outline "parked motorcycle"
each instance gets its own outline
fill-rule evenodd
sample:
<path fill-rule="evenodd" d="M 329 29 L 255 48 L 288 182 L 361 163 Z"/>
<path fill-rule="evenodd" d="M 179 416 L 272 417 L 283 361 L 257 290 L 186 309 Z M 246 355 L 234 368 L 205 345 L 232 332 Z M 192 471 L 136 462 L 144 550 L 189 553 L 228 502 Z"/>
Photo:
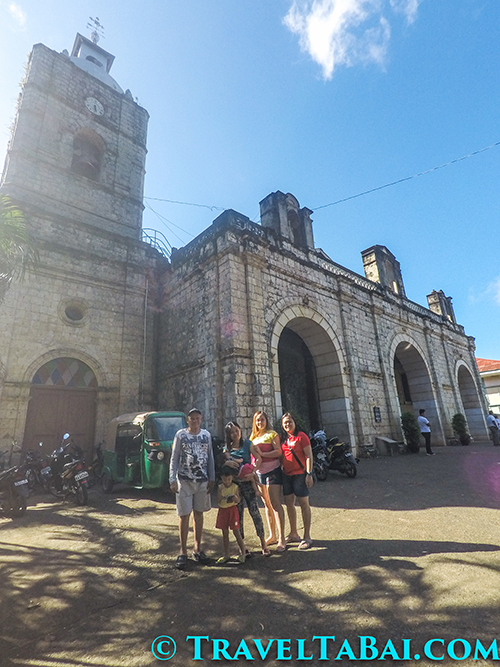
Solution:
<path fill-rule="evenodd" d="M 87 469 L 89 474 L 88 483 L 88 487 L 93 487 L 101 479 L 102 475 L 102 471 L 104 462 L 104 458 L 102 450 L 102 441 L 95 446 L 94 451 L 94 457 Z"/>
<path fill-rule="evenodd" d="M 350 450 L 349 445 L 341 442 L 335 437 L 328 440 L 324 431 L 317 431 L 310 436 L 313 455 L 313 470 L 318 480 L 322 481 L 326 480 L 329 470 L 336 470 L 344 474 L 348 477 L 353 478 L 357 476 L 357 461 Z"/>
<path fill-rule="evenodd" d="M 82 449 L 73 443 L 68 433 L 66 433 L 59 448 L 54 451 L 51 456 L 51 467 L 52 477 L 49 483 L 49 490 L 51 494 L 58 498 L 66 498 L 72 496 L 77 504 L 82 505 L 87 504 L 88 500 L 88 479 L 89 475 L 85 467 Z"/>
<path fill-rule="evenodd" d="M 21 448 L 17 444 L 15 440 L 13 440 L 9 448 L 1 452 L 0 453 L 0 471 L 8 469 L 12 467 L 13 454 L 21 451 Z"/>
<path fill-rule="evenodd" d="M 357 473 L 357 461 L 350 449 L 349 445 L 338 441 L 338 438 L 332 438 L 327 441 L 327 453 L 329 465 L 329 469 L 338 471 L 350 478 L 356 477 Z"/>
<path fill-rule="evenodd" d="M 40 454 L 40 452 L 35 450 L 29 450 L 25 453 L 24 460 L 24 465 L 26 469 L 26 477 L 28 481 L 28 487 L 30 491 L 40 486 L 44 491 L 48 492 L 49 482 L 52 474 L 48 459 Z M 39 442 L 39 447 L 43 447 L 43 442 Z"/>
<path fill-rule="evenodd" d="M 12 518 L 20 517 L 25 513 L 27 508 L 28 486 L 28 481 L 26 478 L 24 466 L 14 466 L 0 472 L 0 506 L 2 511 L 5 516 Z"/>
<path fill-rule="evenodd" d="M 319 481 L 326 481 L 328 474 L 329 466 L 327 454 L 327 441 L 325 431 L 319 431 L 315 433 L 311 433 L 310 439 L 313 457 L 313 476 Z"/>

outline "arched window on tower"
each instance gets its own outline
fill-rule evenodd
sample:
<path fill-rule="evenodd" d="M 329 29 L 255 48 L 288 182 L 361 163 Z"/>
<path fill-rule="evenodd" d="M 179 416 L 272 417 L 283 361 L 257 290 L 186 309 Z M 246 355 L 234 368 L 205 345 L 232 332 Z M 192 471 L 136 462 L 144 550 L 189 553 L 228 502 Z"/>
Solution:
<path fill-rule="evenodd" d="M 103 67 L 103 64 L 98 60 L 94 57 L 90 55 L 88 55 L 85 59 L 95 64 L 100 67 Z"/>
<path fill-rule="evenodd" d="M 305 231 L 302 223 L 296 210 L 290 209 L 287 212 L 288 223 L 289 225 L 292 237 L 292 241 L 296 246 L 304 248 L 306 247 Z"/>
<path fill-rule="evenodd" d="M 73 147 L 73 158 L 71 167 L 72 171 L 95 181 L 98 181 L 101 169 L 103 156 L 105 147 L 104 142 L 100 136 L 92 130 L 86 128 L 81 130 L 74 136 Z"/>

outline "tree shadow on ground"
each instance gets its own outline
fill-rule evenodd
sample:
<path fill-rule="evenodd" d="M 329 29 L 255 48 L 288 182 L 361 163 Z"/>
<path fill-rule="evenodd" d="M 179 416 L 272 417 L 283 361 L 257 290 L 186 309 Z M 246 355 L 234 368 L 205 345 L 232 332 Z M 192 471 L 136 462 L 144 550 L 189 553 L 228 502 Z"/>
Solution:
<path fill-rule="evenodd" d="M 229 640 L 233 654 L 242 638 L 311 638 L 315 635 L 333 635 L 356 644 L 358 635 L 374 635 L 381 646 L 388 639 L 412 638 L 417 644 L 433 637 L 495 637 L 500 604 L 488 597 L 472 607 L 459 597 L 442 604 L 441 597 L 447 594 L 439 568 L 474 571 L 474 581 L 498 581 L 500 576 L 499 548 L 486 544 L 406 540 L 317 540 L 313 549 L 304 552 L 294 549 L 267 559 L 257 554 L 244 565 L 233 567 L 202 567 L 191 561 L 186 572 L 177 572 L 163 554 L 176 552 L 177 527 L 143 525 L 148 516 L 97 514 L 92 510 L 67 512 L 63 509 L 42 510 L 53 546 L 0 542 L 2 589 L 0 616 L 6 620 L 1 631 L 4 665 L 39 665 L 84 667 L 144 666 L 158 664 L 150 652 L 150 644 L 157 635 L 170 635 L 179 643 L 179 653 L 168 664 L 185 665 L 193 656 L 187 635 L 202 635 Z M 207 533 L 208 548 L 220 548 L 218 535 Z M 267 665 L 282 664 L 271 651 Z M 212 648 L 206 644 L 207 659 Z M 58 533 L 63 525 L 66 529 L 64 535 Z"/>
<path fill-rule="evenodd" d="M 432 458 L 406 457 L 361 462 L 359 478 L 350 480 L 332 475 L 326 483 L 316 485 L 311 499 L 321 532 L 312 549 L 302 552 L 294 548 L 268 559 L 257 554 L 244 565 L 201 567 L 191 560 L 185 573 L 177 572 L 172 565 L 178 541 L 174 503 L 160 501 L 157 494 L 118 489 L 110 496 L 91 494 L 90 506 L 75 508 L 71 503 L 37 503 L 19 522 L 0 521 L 0 571 L 2 586 L 0 601 L 2 665 L 58 667 L 144 667 L 158 665 L 149 648 L 157 635 L 170 635 L 180 646 L 169 665 L 185 665 L 192 660 L 192 643 L 186 642 L 188 634 L 228 639 L 234 653 L 241 638 L 311 638 L 315 635 L 335 635 L 337 650 L 344 637 L 355 647 L 358 635 L 374 635 L 382 646 L 387 639 L 411 638 L 417 647 L 431 637 L 482 639 L 486 642 L 498 633 L 500 572 L 499 546 L 487 542 L 491 529 L 483 527 L 484 539 L 438 540 L 439 528 L 429 518 L 427 539 L 401 539 L 401 528 L 387 520 L 396 539 L 387 539 L 388 527 L 384 526 L 384 539 L 342 538 L 351 526 L 349 509 L 406 510 L 451 506 L 491 507 L 469 482 L 464 470 L 484 471 L 496 465 L 490 449 L 484 457 L 479 447 L 479 467 L 469 463 L 474 454 L 453 452 Z M 218 531 L 206 530 L 207 552 L 220 553 L 221 543 Z M 273 648 L 265 665 L 280 665 Z M 246 516 L 250 544 L 255 539 Z M 321 664 L 317 651 L 311 665 Z M 211 646 L 207 644 L 206 660 L 210 659 Z M 328 508 L 340 508 L 336 515 Z"/>

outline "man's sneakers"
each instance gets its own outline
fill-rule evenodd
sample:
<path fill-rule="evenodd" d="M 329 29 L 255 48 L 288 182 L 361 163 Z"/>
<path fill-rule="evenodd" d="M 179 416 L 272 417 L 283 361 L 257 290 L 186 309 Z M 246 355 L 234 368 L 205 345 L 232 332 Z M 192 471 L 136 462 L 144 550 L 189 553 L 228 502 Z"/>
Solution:
<path fill-rule="evenodd" d="M 433 452 L 427 452 L 426 455 L 429 456 L 433 456 L 436 454 Z"/>

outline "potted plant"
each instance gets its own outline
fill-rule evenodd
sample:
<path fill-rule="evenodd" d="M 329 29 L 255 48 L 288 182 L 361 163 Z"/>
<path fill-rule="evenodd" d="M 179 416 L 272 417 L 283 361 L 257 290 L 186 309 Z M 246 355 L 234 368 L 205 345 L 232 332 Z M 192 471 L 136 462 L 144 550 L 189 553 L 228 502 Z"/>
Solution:
<path fill-rule="evenodd" d="M 462 446 L 468 446 L 471 441 L 471 437 L 468 431 L 466 417 L 462 414 L 457 412 L 452 418 L 452 427 L 455 434 Z"/>
<path fill-rule="evenodd" d="M 418 453 L 420 444 L 420 430 L 417 419 L 414 413 L 410 412 L 403 412 L 401 416 L 401 423 L 404 436 L 409 452 L 414 453 Z"/>

